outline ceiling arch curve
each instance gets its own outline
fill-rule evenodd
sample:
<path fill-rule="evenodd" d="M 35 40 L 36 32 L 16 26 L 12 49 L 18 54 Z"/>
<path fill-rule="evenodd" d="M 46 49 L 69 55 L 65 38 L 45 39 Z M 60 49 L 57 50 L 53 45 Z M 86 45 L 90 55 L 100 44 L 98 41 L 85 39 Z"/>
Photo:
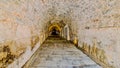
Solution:
<path fill-rule="evenodd" d="M 61 31 L 61 27 L 57 24 L 53 24 L 49 26 L 49 31 L 52 31 L 53 28 L 56 28 L 56 30 Z"/>

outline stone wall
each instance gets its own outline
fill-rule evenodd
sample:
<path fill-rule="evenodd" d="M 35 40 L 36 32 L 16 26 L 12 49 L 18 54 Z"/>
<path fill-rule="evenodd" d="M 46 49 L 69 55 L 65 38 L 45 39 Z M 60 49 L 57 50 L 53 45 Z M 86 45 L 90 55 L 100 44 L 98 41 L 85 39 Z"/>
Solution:
<path fill-rule="evenodd" d="M 113 67 L 114 66 L 116 68 L 120 67 L 119 66 L 119 60 L 120 62 L 119 57 L 120 59 L 119 52 L 120 52 L 119 49 L 119 43 L 120 45 L 119 39 L 120 41 L 119 37 L 120 31 L 119 33 L 119 28 L 109 28 L 105 29 L 107 28 L 103 28 L 101 29 L 94 29 L 84 30 L 82 34 L 79 35 L 81 35 L 79 41 L 79 47 L 86 53 L 99 63 L 106 67 L 107 66 L 109 68 L 109 67 Z"/>
<path fill-rule="evenodd" d="M 48 29 L 49 25 L 53 22 L 53 23 L 57 22 L 61 23 L 61 21 L 69 27 L 69 35 L 70 35 L 69 39 L 73 41 L 75 45 L 77 45 L 85 52 L 96 60 L 101 64 L 104 66 L 104 64 L 107 66 L 113 66 L 117 68 L 119 68 L 120 65 L 119 60 L 119 41 L 120 13 L 120 8 L 119 10 L 120 5 L 120 1 L 116 0 L 99 0 L 101 1 L 93 0 L 13 0 L 0 0 L 0 54 L 1 58 L 0 59 L 0 64 L 2 61 L 3 65 L 1 63 L 0 66 L 4 65 L 4 63 L 9 62 L 6 64 L 10 64 L 12 62 L 15 64 L 12 65 L 16 65 L 16 62 L 19 66 L 21 66 L 24 64 L 18 64 L 18 63 L 22 62 L 24 62 L 18 59 L 23 58 L 28 54 L 25 54 L 29 52 L 31 56 L 37 48 L 37 43 L 42 43 L 48 35 Z M 5 59 L 10 55 L 8 59 L 3 61 L 3 59 Z M 13 60 L 17 59 L 15 63 L 13 61 Z M 5 67 L 8 65 L 3 66 Z"/>
<path fill-rule="evenodd" d="M 41 7 L 38 7 L 40 1 L 39 0 L 35 2 L 34 0 L 4 0 L 0 0 L 0 67 L 6 67 L 8 66 L 10 68 L 21 67 L 32 55 L 35 51 L 44 41 L 47 36 L 45 29 L 41 26 L 45 26 L 40 22 L 43 22 L 42 13 L 43 11 L 39 9 Z M 39 11 L 41 11 L 42 12 L 38 14 Z M 37 24 L 40 23 L 42 24 Z M 10 64 L 12 65 L 9 65 Z"/>
<path fill-rule="evenodd" d="M 120 34 L 120 30 L 119 26 L 120 18 L 120 9 L 118 9 L 120 6 L 120 2 L 117 0 L 109 0 L 91 1 L 85 0 L 87 1 L 83 3 L 86 4 L 86 9 L 85 6 L 82 13 L 81 11 L 81 20 L 79 20 L 78 24 L 81 26 L 77 29 L 79 30 L 78 32 L 79 48 L 81 49 L 93 59 L 98 63 L 106 68 L 119 68 L 120 64 L 119 60 L 120 56 L 119 57 L 120 49 L 119 51 L 120 47 L 119 48 L 120 40 L 119 38 Z"/>

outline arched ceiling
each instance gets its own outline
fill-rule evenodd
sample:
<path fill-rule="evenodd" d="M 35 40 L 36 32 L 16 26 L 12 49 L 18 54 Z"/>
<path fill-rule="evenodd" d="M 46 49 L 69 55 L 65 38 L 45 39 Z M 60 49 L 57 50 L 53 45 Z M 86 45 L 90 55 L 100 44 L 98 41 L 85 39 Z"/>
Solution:
<path fill-rule="evenodd" d="M 53 24 L 49 26 L 49 31 L 51 31 L 55 28 L 57 29 L 55 30 L 61 31 L 61 27 L 57 24 Z"/>
<path fill-rule="evenodd" d="M 52 20 L 46 23 L 46 25 L 45 30 L 47 27 L 47 31 L 49 31 L 50 32 L 54 27 L 58 29 L 57 30 L 61 31 L 61 29 L 67 24 L 62 20 Z"/>

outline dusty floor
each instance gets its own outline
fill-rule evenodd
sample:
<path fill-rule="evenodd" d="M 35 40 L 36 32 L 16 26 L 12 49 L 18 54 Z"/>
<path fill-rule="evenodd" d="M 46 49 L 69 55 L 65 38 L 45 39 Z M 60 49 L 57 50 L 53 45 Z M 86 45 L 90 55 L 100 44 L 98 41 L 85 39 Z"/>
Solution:
<path fill-rule="evenodd" d="M 86 55 L 84 54 L 79 50 L 72 44 L 65 40 L 60 38 L 50 37 L 48 37 L 48 38 L 44 43 L 36 52 L 26 64 L 23 68 L 103 68 L 97 64 Z"/>

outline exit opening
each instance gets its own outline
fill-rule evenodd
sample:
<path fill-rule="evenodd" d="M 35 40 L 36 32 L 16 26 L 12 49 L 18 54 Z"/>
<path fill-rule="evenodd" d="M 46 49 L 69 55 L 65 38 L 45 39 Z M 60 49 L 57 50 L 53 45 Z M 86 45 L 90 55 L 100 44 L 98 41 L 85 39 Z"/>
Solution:
<path fill-rule="evenodd" d="M 55 28 L 53 28 L 51 32 L 51 35 L 60 35 L 60 32 Z"/>

